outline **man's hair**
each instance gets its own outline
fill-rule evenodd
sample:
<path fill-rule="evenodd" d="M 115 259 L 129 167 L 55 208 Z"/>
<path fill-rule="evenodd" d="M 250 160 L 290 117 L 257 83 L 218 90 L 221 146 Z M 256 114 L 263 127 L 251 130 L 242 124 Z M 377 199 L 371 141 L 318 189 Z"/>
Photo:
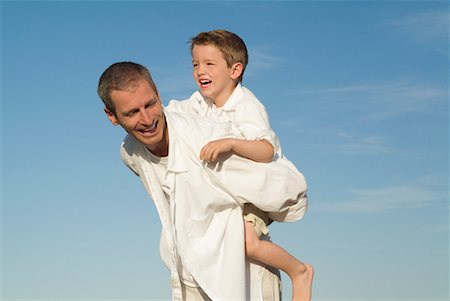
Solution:
<path fill-rule="evenodd" d="M 190 39 L 191 45 L 190 49 L 192 55 L 192 51 L 195 45 L 212 45 L 216 47 L 220 50 L 223 55 L 228 67 L 230 67 L 234 64 L 238 62 L 242 63 L 242 73 L 238 79 L 238 82 L 242 82 L 245 69 L 248 63 L 248 54 L 246 46 L 243 40 L 237 35 L 231 32 L 224 30 L 211 30 L 213 31 L 199 33 L 198 35 Z"/>
<path fill-rule="evenodd" d="M 115 106 L 111 98 L 111 93 L 113 90 L 124 91 L 131 91 L 137 87 L 138 81 L 143 80 L 149 83 L 152 89 L 157 93 L 158 93 L 157 89 L 148 69 L 144 66 L 133 62 L 118 62 L 107 68 L 100 77 L 97 92 L 99 96 L 108 110 L 116 116 Z"/>

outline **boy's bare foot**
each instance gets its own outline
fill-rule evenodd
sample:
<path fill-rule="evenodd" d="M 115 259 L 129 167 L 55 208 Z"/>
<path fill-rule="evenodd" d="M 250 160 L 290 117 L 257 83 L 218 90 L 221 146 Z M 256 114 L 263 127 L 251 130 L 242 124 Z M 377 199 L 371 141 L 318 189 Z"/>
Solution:
<path fill-rule="evenodd" d="M 312 293 L 312 284 L 314 275 L 314 271 L 313 267 L 309 264 L 305 264 L 299 272 L 297 276 L 292 278 L 292 301 L 310 301 Z"/>

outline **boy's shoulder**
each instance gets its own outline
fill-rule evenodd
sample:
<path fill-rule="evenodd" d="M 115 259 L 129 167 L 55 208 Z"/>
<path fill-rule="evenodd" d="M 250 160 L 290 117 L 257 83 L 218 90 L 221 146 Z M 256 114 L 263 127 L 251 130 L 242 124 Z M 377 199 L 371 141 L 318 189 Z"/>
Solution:
<path fill-rule="evenodd" d="M 242 89 L 243 98 L 246 100 L 254 102 L 261 103 L 261 102 L 255 94 L 248 88 L 244 86 L 240 86 L 241 91 Z"/>
<path fill-rule="evenodd" d="M 235 92 L 238 92 L 235 94 L 240 96 L 233 100 L 234 103 L 233 106 L 236 110 L 237 111 L 247 111 L 252 112 L 250 111 L 256 110 L 260 111 L 261 110 L 265 111 L 265 107 L 261 101 L 255 95 L 251 90 L 244 86 L 238 85 Z"/>
<path fill-rule="evenodd" d="M 255 107 L 264 107 L 258 98 L 254 95 L 252 91 L 246 87 L 245 87 L 240 84 L 238 84 L 224 106 L 224 109 L 232 111 L 242 109 L 240 108 Z"/>

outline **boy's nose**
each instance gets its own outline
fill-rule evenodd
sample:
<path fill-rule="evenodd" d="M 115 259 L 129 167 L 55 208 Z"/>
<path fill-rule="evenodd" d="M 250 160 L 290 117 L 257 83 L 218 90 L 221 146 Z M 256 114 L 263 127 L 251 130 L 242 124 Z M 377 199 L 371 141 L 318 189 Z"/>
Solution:
<path fill-rule="evenodd" d="M 200 65 L 197 69 L 197 75 L 203 75 L 204 73 L 204 71 L 202 67 Z"/>

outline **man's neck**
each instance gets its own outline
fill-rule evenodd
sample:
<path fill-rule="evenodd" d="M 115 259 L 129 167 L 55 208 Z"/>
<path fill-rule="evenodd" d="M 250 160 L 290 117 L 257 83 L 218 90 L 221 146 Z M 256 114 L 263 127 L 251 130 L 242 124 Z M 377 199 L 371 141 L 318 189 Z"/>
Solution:
<path fill-rule="evenodd" d="M 159 149 L 153 149 L 155 150 L 150 149 L 147 147 L 148 150 L 155 156 L 160 157 L 164 157 L 168 156 L 168 148 L 162 149 L 163 148 Z"/>
<path fill-rule="evenodd" d="M 159 145 L 158 145 L 151 149 L 152 148 L 147 147 L 148 150 L 155 156 L 160 157 L 164 157 L 168 156 L 169 148 L 169 137 L 167 124 L 166 120 L 164 120 L 165 124 L 165 130 L 163 136 L 162 143 Z"/>

